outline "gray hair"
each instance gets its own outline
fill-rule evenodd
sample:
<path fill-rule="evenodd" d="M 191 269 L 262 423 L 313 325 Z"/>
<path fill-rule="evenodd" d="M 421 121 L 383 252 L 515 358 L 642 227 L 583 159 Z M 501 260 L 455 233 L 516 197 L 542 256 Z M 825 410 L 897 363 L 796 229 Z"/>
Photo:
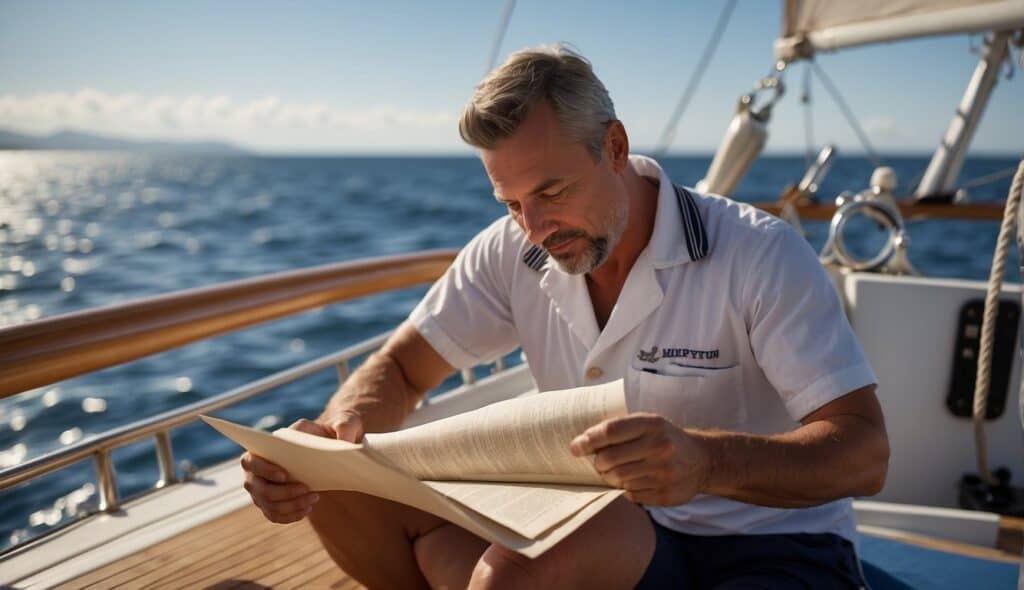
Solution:
<path fill-rule="evenodd" d="M 463 111 L 459 124 L 460 135 L 466 143 L 481 149 L 492 149 L 497 142 L 513 134 L 527 116 L 533 106 L 545 99 L 552 107 L 559 122 L 571 139 L 582 142 L 595 160 L 600 161 L 607 124 L 616 119 L 613 103 L 604 85 L 596 76 L 589 61 L 578 53 L 562 44 L 552 46 L 542 46 L 521 50 L 511 54 L 504 64 L 492 71 L 477 85 L 475 93 Z"/>

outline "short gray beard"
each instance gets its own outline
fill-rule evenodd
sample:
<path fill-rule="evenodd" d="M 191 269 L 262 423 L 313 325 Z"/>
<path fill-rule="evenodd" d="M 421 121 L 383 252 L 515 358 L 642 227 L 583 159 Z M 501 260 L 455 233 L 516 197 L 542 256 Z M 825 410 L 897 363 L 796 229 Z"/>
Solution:
<path fill-rule="evenodd" d="M 569 274 L 586 274 L 595 269 L 607 259 L 609 253 L 608 238 L 595 238 L 587 236 L 579 236 L 587 242 L 583 251 L 576 257 L 568 256 L 561 258 L 552 254 L 552 258 L 563 271 Z"/>
<path fill-rule="evenodd" d="M 555 234 L 549 237 L 543 245 L 546 249 L 572 238 L 583 238 L 586 242 L 586 247 L 575 259 L 569 255 L 560 258 L 552 253 L 551 256 L 562 271 L 571 274 L 585 274 L 593 271 L 606 261 L 610 253 L 619 242 L 626 228 L 628 221 L 628 203 L 624 203 L 620 210 L 612 211 L 609 217 L 606 235 L 601 237 L 594 237 L 582 231 L 574 230 Z"/>

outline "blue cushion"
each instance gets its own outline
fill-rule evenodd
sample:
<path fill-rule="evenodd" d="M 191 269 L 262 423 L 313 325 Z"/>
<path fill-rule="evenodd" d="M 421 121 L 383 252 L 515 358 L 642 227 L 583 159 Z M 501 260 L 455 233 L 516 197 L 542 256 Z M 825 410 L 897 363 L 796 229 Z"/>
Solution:
<path fill-rule="evenodd" d="M 892 540 L 861 535 L 859 554 L 867 580 L 872 590 L 902 590 L 915 589 L 958 590 L 967 589 L 986 590 L 990 589 L 1011 590 L 1017 587 L 1020 565 L 965 556 L 911 545 Z"/>

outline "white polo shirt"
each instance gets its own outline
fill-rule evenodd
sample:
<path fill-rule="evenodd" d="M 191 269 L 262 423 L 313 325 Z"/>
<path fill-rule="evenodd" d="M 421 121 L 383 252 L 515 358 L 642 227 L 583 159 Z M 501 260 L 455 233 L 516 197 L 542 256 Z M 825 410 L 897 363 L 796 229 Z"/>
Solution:
<path fill-rule="evenodd" d="M 598 328 L 584 276 L 563 273 L 542 249 L 531 245 L 510 216 L 501 217 L 472 240 L 409 316 L 414 326 L 449 363 L 459 369 L 494 360 L 521 345 L 539 391 L 571 388 L 625 378 L 628 410 L 657 412 L 681 427 L 714 428 L 764 434 L 788 431 L 800 426 L 799 419 L 840 396 L 877 381 L 845 317 L 839 297 L 809 244 L 782 221 L 751 206 L 674 186 L 655 160 L 632 155 L 630 163 L 639 174 L 659 180 L 657 213 L 651 240 L 635 262 L 604 329 Z M 768 508 L 710 495 L 698 495 L 685 505 L 647 508 L 660 524 L 682 532 L 705 535 L 833 532 L 857 540 L 849 498 L 807 509 Z"/>

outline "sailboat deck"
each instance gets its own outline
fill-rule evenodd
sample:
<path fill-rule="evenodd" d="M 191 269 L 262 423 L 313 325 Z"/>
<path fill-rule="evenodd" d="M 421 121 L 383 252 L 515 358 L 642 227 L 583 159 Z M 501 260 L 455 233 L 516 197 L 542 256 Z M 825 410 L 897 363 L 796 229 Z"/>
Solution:
<path fill-rule="evenodd" d="M 254 506 L 247 506 L 70 581 L 61 588 L 214 588 L 218 590 L 233 588 L 331 588 L 343 590 L 362 588 L 360 584 L 350 578 L 332 562 L 307 521 L 286 525 L 268 523 Z M 988 560 L 1011 562 L 1020 559 L 1024 534 L 1024 519 L 1002 518 L 998 548 L 984 548 L 916 535 L 900 535 L 897 540 L 909 544 Z"/>
<path fill-rule="evenodd" d="M 268 588 L 327 588 L 347 590 L 363 587 L 338 568 L 325 551 L 307 521 L 285 525 L 268 523 L 254 506 L 247 506 L 79 577 L 61 586 L 69 589 L 88 588 L 214 588 L 218 590 Z"/>

